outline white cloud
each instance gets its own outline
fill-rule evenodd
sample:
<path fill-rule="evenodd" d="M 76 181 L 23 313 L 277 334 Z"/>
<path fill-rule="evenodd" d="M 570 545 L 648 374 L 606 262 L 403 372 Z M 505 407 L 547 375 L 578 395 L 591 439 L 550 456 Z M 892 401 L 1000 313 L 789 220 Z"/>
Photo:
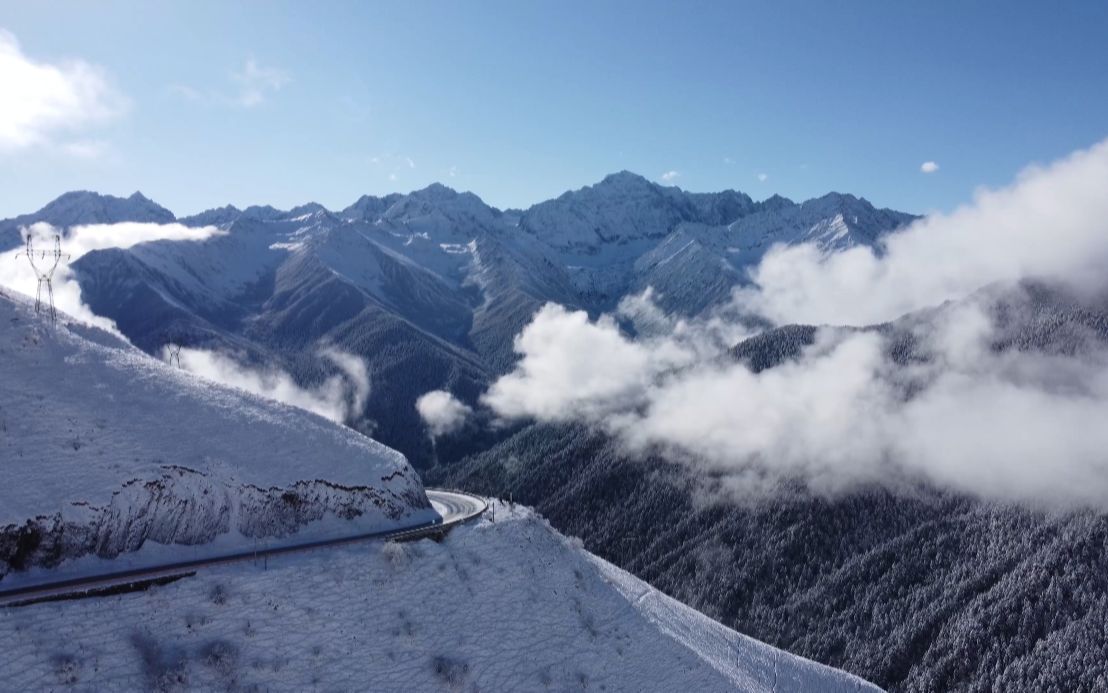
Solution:
<path fill-rule="evenodd" d="M 67 136 L 107 123 L 122 114 L 127 108 L 127 100 L 112 87 L 105 71 L 99 67 L 80 60 L 73 60 L 56 63 L 37 62 L 24 55 L 14 35 L 0 28 L 0 147 L 0 151 L 57 144 Z"/>
<path fill-rule="evenodd" d="M 663 182 L 670 183 L 676 180 L 681 175 L 678 171 L 674 170 L 670 170 L 662 174 L 660 178 Z"/>
<path fill-rule="evenodd" d="M 523 356 L 513 371 L 497 380 L 482 397 L 482 401 L 502 416 L 510 418 L 529 417 L 552 421 L 565 421 L 580 418 L 597 419 L 632 406 L 640 400 L 658 374 L 690 361 L 694 353 L 678 344 L 667 342 L 656 347 L 628 340 L 621 334 L 612 316 L 604 316 L 592 323 L 584 311 L 570 311 L 556 304 L 546 304 L 535 316 L 530 324 L 515 338 L 515 350 Z"/>
<path fill-rule="evenodd" d="M 100 159 L 108 152 L 110 148 L 107 142 L 100 140 L 80 140 L 67 143 L 61 147 L 64 152 L 76 158 L 89 160 Z"/>
<path fill-rule="evenodd" d="M 52 252 L 56 235 L 62 236 L 62 252 L 66 255 L 59 264 L 52 280 L 55 304 L 58 310 L 80 320 L 114 330 L 112 321 L 95 315 L 83 302 L 79 285 L 73 276 L 69 265 L 89 251 L 107 248 L 127 248 L 142 242 L 160 240 L 199 241 L 224 232 L 214 227 L 187 227 L 177 223 L 167 224 L 126 222 L 115 224 L 98 224 L 73 227 L 66 232 L 45 223 L 37 223 L 23 231 L 24 237 L 30 232 L 36 252 Z M 36 274 L 26 259 L 24 247 L 0 254 L 0 285 L 31 296 L 35 295 L 38 285 Z"/>
<path fill-rule="evenodd" d="M 437 437 L 457 431 L 463 426 L 467 418 L 472 412 L 471 408 L 455 398 L 451 393 L 441 390 L 436 390 L 426 393 L 417 399 L 416 406 L 418 413 L 427 426 L 432 436 Z"/>
<path fill-rule="evenodd" d="M 973 205 L 919 222 L 890 240 L 883 255 L 853 250 L 826 258 L 810 248 L 775 252 L 754 274 L 760 285 L 735 297 L 737 308 L 754 309 L 777 320 L 822 323 L 871 323 L 953 299 L 959 300 L 907 327 L 927 361 L 907 365 L 893 362 L 883 333 L 824 328 L 797 360 L 756 373 L 717 350 L 707 356 L 705 347 L 720 341 L 707 333 L 711 322 L 680 320 L 651 308 L 649 292 L 620 309 L 656 327 L 634 338 L 621 332 L 611 316 L 590 320 L 586 314 L 547 305 L 515 340 L 520 362 L 491 386 L 481 401 L 501 417 L 584 422 L 611 432 L 635 453 L 658 449 L 685 463 L 708 468 L 736 489 L 757 490 L 784 478 L 799 479 L 816 490 L 832 492 L 860 483 L 902 484 L 923 481 L 993 499 L 1108 507 L 1108 426 L 1108 352 L 1100 345 L 1085 353 L 1063 357 L 1015 349 L 997 353 L 991 346 L 997 330 L 982 294 L 968 295 L 985 285 L 1033 277 L 1066 282 L 1082 295 L 1107 290 L 1108 237 L 1102 232 L 1108 201 L 1101 188 L 1108 177 L 1108 142 L 1049 166 L 1026 170 L 1009 189 L 979 193 Z M 1025 320 L 1041 319 L 1032 307 Z"/>
<path fill-rule="evenodd" d="M 999 355 L 989 348 L 990 322 L 973 304 L 922 327 L 918 337 L 932 353 L 932 362 L 906 368 L 890 362 L 882 335 L 826 329 L 799 360 L 757 373 L 726 358 L 695 358 L 678 334 L 639 341 L 620 333 L 609 317 L 591 322 L 586 315 L 548 306 L 526 327 L 516 345 L 523 357 L 516 369 L 493 384 L 482 401 L 501 417 L 556 422 L 581 421 L 608 430 L 638 455 L 650 448 L 673 452 L 676 460 L 707 469 L 745 493 L 770 488 L 782 477 L 800 479 L 819 492 L 836 492 L 865 481 L 893 484 L 922 480 L 990 498 L 1101 505 L 1108 499 L 1108 477 L 1102 451 L 1108 443 L 1108 428 L 1098 424 L 1108 413 L 1108 355 L 1069 360 L 1015 351 Z"/>
<path fill-rule="evenodd" d="M 932 161 L 927 161 L 920 165 L 921 172 L 927 174 L 934 173 L 938 171 L 940 167 L 936 162 Z"/>
<path fill-rule="evenodd" d="M 172 84 L 167 87 L 169 93 L 187 101 L 198 102 L 206 101 L 208 97 L 205 93 L 191 86 L 182 84 Z"/>
<path fill-rule="evenodd" d="M 758 173 L 756 177 L 760 182 L 767 182 L 769 175 L 763 172 L 762 173 Z"/>
<path fill-rule="evenodd" d="M 1030 276 L 1051 276 L 1084 283 L 1099 282 L 1108 261 L 1108 238 L 1103 229 L 1108 213 L 1108 198 L 1103 181 L 1108 180 L 1108 140 L 1045 167 L 1033 166 L 1020 173 L 1015 182 L 1006 188 L 979 191 L 972 203 L 947 214 L 933 214 L 886 238 L 881 256 L 864 246 L 825 256 L 811 245 L 772 249 L 752 275 L 756 287 L 739 292 L 737 299 L 744 308 L 761 314 L 776 323 L 801 322 L 813 324 L 868 324 L 893 319 L 907 312 L 966 295 L 983 285 Z"/>
<path fill-rule="evenodd" d="M 233 70 L 228 74 L 235 90 L 230 89 L 225 85 L 207 89 L 198 88 L 185 84 L 170 84 L 166 89 L 172 95 L 182 100 L 202 105 L 210 105 L 251 108 L 261 105 L 273 94 L 281 90 L 291 82 L 291 76 L 287 71 L 269 66 L 262 65 L 253 57 L 248 57 L 241 69 Z"/>
<path fill-rule="evenodd" d="M 728 156 L 723 158 L 723 163 L 727 165 L 731 165 L 735 163 L 734 159 L 733 158 Z"/>
<path fill-rule="evenodd" d="M 408 155 L 396 153 L 377 154 L 369 158 L 369 163 L 376 167 L 381 172 L 385 174 L 388 180 L 392 181 L 396 181 L 401 177 L 406 176 L 408 172 L 417 168 L 416 163 L 412 157 Z M 448 174 L 453 176 L 456 169 L 452 166 Z"/>
<path fill-rule="evenodd" d="M 259 105 L 271 94 L 280 90 L 289 83 L 290 77 L 287 72 L 270 66 L 263 66 L 254 57 L 249 57 L 246 61 L 242 70 L 232 73 L 232 79 L 238 83 L 240 87 L 237 100 L 240 105 L 247 108 Z"/>
<path fill-rule="evenodd" d="M 245 366 L 226 354 L 210 351 L 186 348 L 180 349 L 180 364 L 183 369 L 210 380 L 309 411 L 339 423 L 351 421 L 362 414 L 369 391 L 368 371 L 365 362 L 356 356 L 330 348 L 323 348 L 318 354 L 334 363 L 342 370 L 342 375 L 333 375 L 316 388 L 301 388 L 288 373 L 276 368 L 256 368 Z M 163 358 L 170 361 L 167 347 L 163 352 Z"/>

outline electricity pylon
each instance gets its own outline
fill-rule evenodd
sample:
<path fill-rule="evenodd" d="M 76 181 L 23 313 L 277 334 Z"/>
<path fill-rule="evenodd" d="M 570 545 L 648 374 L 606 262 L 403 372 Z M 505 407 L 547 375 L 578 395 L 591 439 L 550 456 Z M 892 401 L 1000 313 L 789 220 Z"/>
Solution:
<path fill-rule="evenodd" d="M 40 313 L 47 309 L 52 322 L 56 323 L 56 311 L 53 298 L 52 283 L 52 278 L 63 257 L 68 261 L 70 256 L 61 251 L 60 235 L 55 234 L 53 251 L 36 251 L 33 246 L 33 239 L 32 234 L 28 232 L 26 236 L 25 252 L 19 254 L 25 254 L 38 280 L 35 307 L 36 313 Z M 46 294 L 46 300 L 49 308 L 44 307 L 43 294 L 44 287 Z M 36 263 L 36 253 L 41 264 Z"/>

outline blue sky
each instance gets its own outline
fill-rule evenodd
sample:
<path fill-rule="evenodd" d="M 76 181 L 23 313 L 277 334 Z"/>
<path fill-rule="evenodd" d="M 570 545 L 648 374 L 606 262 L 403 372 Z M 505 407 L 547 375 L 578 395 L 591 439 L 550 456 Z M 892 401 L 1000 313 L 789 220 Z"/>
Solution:
<path fill-rule="evenodd" d="M 799 200 L 835 190 L 861 195 L 880 205 L 916 212 L 949 208 L 970 199 L 976 186 L 1005 184 L 1027 163 L 1048 161 L 1108 137 L 1108 3 L 949 2 L 945 3 L 827 2 L 632 2 L 164 3 L 0 2 L 0 28 L 17 41 L 19 59 L 96 82 L 70 118 L 12 135 L 0 119 L 0 218 L 35 209 L 68 189 L 91 189 L 118 195 L 140 190 L 181 215 L 228 203 L 290 206 L 312 200 L 340 209 L 361 195 L 411 190 L 435 181 L 475 192 L 498 207 L 525 206 L 624 168 L 698 192 L 734 187 L 760 199 L 777 192 Z M 14 91 L 0 66 L 0 93 Z M 937 172 L 921 172 L 927 161 L 938 163 Z"/>

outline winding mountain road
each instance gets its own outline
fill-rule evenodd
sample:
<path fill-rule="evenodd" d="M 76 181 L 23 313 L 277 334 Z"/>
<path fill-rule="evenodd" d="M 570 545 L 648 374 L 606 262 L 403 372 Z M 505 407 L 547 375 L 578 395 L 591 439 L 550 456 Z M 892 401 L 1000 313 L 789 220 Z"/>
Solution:
<path fill-rule="evenodd" d="M 103 592 L 122 591 L 159 582 L 166 582 L 190 575 L 202 568 L 246 561 L 264 560 L 270 556 L 309 551 L 321 548 L 367 541 L 410 540 L 443 534 L 456 525 L 475 519 L 484 513 L 488 506 L 483 498 L 462 492 L 427 489 L 427 496 L 440 519 L 422 525 L 333 539 L 320 540 L 291 545 L 249 551 L 146 568 L 127 570 L 103 575 L 77 578 L 4 590 L 0 590 L 0 606 L 15 606 L 42 601 L 71 598 Z"/>

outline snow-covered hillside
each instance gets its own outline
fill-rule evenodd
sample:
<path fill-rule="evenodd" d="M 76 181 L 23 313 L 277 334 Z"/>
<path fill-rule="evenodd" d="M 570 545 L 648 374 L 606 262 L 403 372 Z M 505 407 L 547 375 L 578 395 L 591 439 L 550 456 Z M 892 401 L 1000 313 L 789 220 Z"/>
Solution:
<path fill-rule="evenodd" d="M 559 535 L 530 511 L 494 502 L 491 517 L 457 528 L 442 542 L 366 544 L 271 559 L 267 566 L 246 564 L 216 568 L 146 592 L 0 610 L 0 679 L 13 689 L 202 690 L 547 691 L 854 691 L 878 689 L 859 679 L 746 638 L 667 597 Z"/>
<path fill-rule="evenodd" d="M 207 382 L 157 361 L 109 333 L 60 317 L 55 328 L 23 297 L 0 292 L 0 584 L 4 586 L 53 579 L 75 572 L 132 567 L 185 551 L 179 545 L 202 546 L 186 554 L 191 558 L 229 550 L 261 540 L 301 540 L 308 536 L 343 536 L 425 522 L 435 517 L 419 479 L 401 454 L 354 432 L 306 412 Z M 97 560 L 117 558 L 110 566 L 97 565 Z"/>

